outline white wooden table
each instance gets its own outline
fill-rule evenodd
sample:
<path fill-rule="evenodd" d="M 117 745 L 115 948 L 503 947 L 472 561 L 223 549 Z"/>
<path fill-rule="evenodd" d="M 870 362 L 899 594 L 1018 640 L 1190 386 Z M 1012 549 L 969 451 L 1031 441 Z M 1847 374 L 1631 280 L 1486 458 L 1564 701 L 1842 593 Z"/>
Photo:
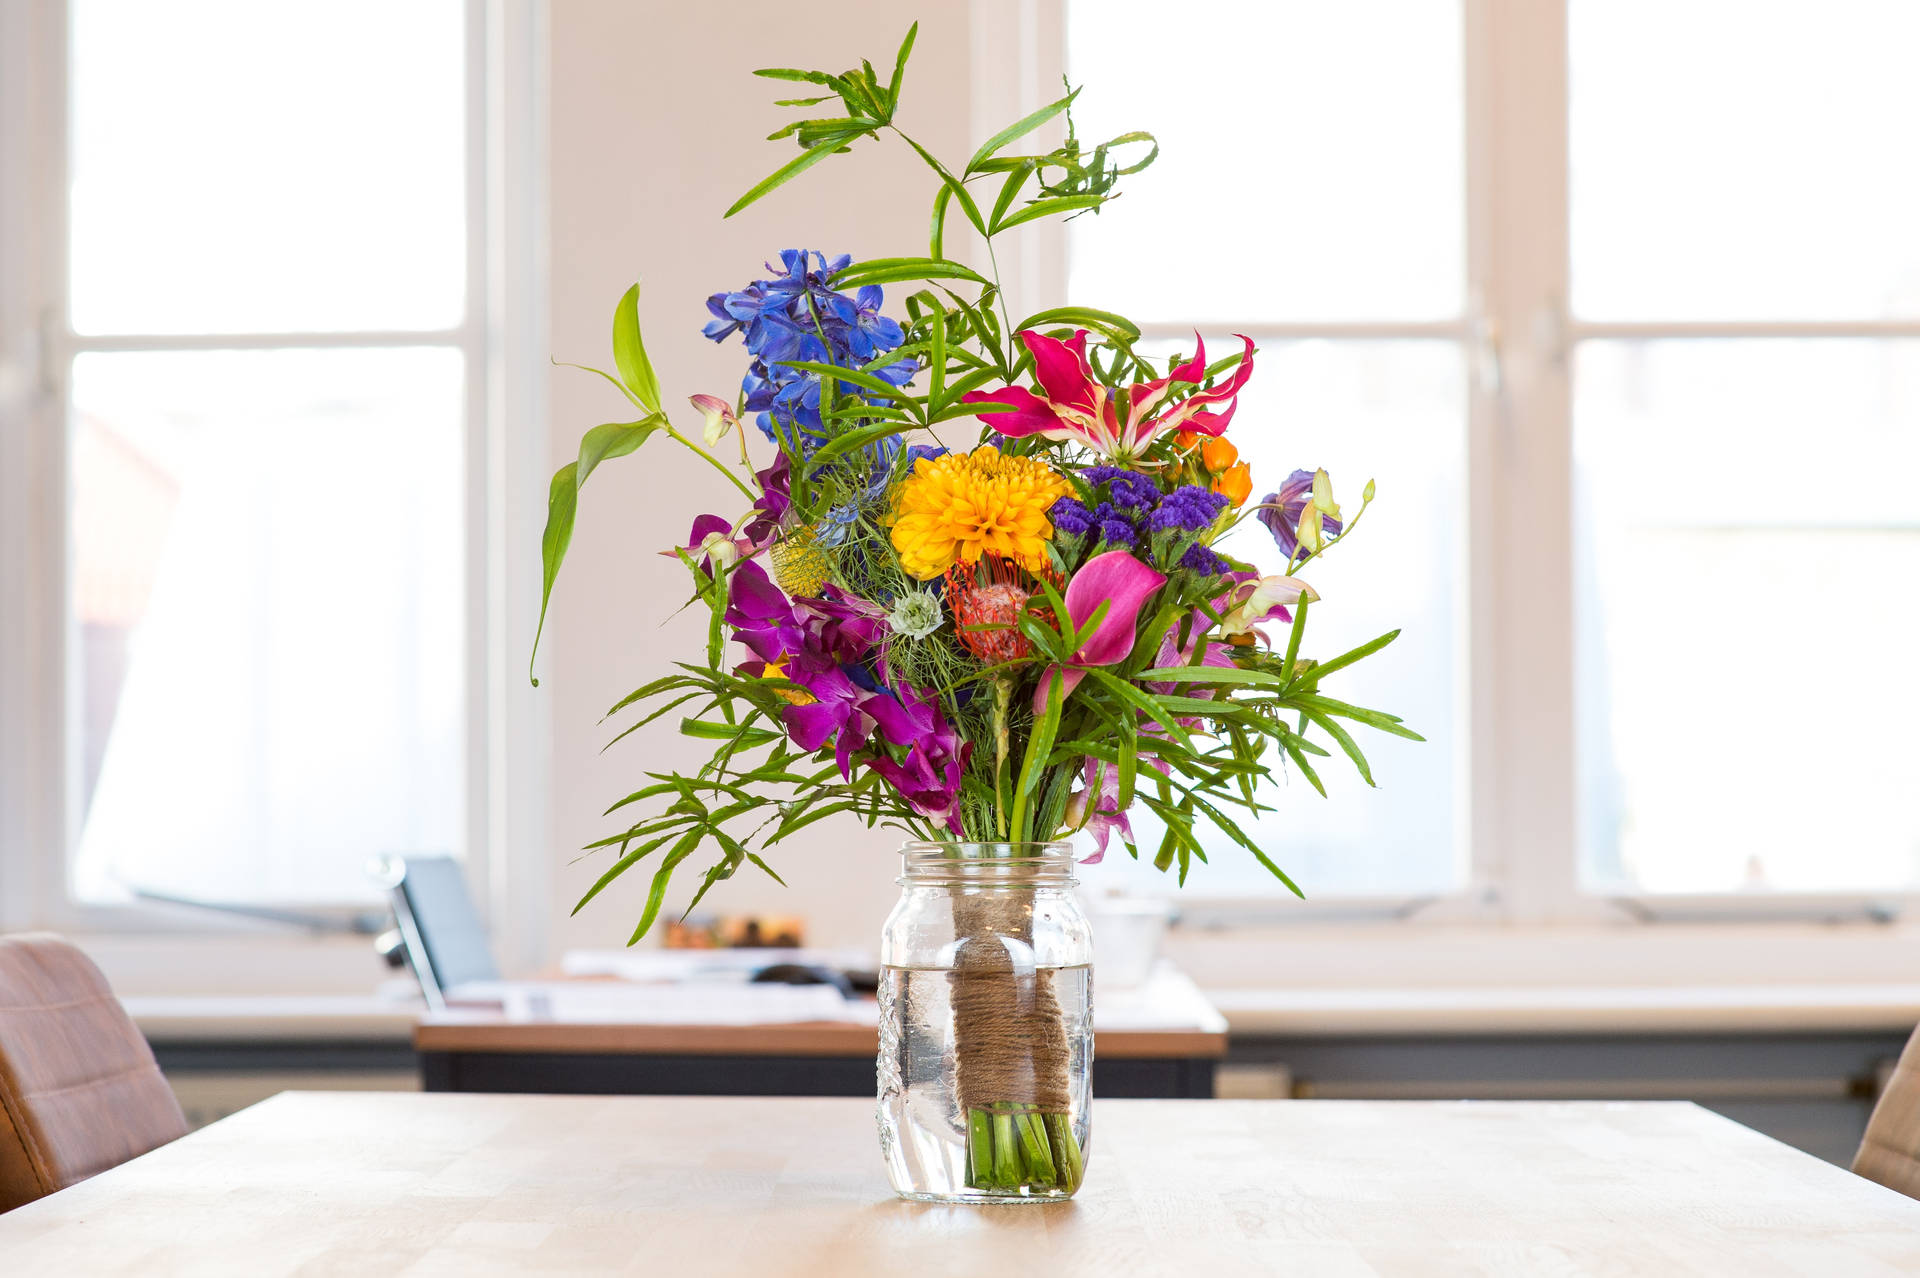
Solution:
<path fill-rule="evenodd" d="M 910 1204 L 890 1197 L 878 1160 L 870 1102 L 840 1099 L 603 1097 L 287 1093 L 80 1185 L 0 1217 L 0 1268 L 9 1274 L 270 1275 L 539 1273 L 923 1278 L 942 1274 L 1143 1275 L 1733 1274 L 1746 1278 L 1920 1273 L 1920 1204 L 1684 1103 L 1098 1101 L 1088 1183 L 1072 1204 L 968 1209 Z"/>

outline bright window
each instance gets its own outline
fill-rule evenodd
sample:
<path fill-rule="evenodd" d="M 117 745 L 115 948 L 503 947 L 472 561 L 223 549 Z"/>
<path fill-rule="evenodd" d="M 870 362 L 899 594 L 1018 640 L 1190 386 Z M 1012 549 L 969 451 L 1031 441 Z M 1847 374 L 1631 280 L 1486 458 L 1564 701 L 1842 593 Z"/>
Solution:
<path fill-rule="evenodd" d="M 1068 0 L 1065 30 L 1079 135 L 1089 143 L 1142 126 L 1158 133 L 1163 157 L 1110 208 L 1070 224 L 1063 283 L 1072 301 L 1120 309 L 1168 345 L 1245 331 L 1262 349 L 1232 437 L 1270 483 L 1298 466 L 1328 466 L 1346 500 L 1371 476 L 1381 495 L 1367 526 L 1309 574 L 1328 602 L 1315 613 L 1315 647 L 1333 651 L 1397 624 L 1400 643 L 1354 673 L 1350 698 L 1398 711 L 1432 740 L 1425 748 L 1369 737 L 1381 788 L 1371 792 L 1338 770 L 1333 804 L 1290 779 L 1259 832 L 1313 897 L 1432 896 L 1529 920 L 1619 916 L 1607 898 L 1641 898 L 1637 917 L 1739 909 L 1738 898 L 1865 901 L 1920 891 L 1920 747 L 1905 727 L 1920 706 L 1912 637 L 1920 627 L 1920 502 L 1920 171 L 1906 161 L 1920 143 L 1920 10 L 1902 0 L 1568 0 L 1564 3 L 1457 4 L 1428 0 L 1197 0 L 1172 15 L 1148 3 Z M 1274 893 L 1277 887 L 1224 840 L 1187 889 L 1203 897 Z M 1206 32 L 1186 57 L 1142 32 Z M 1144 888 L 1160 876 L 1127 865 L 1114 878 Z"/>
<path fill-rule="evenodd" d="M 1182 19 L 1233 38 L 1209 40 L 1206 58 L 1172 59 L 1141 33 L 1165 22 L 1154 4 L 1104 0 L 1068 6 L 1070 78 L 1093 85 L 1074 112 L 1077 134 L 1089 144 L 1144 126 L 1156 133 L 1162 156 L 1106 211 L 1070 224 L 1069 296 L 1120 311 L 1164 338 L 1168 354 L 1197 329 L 1215 343 L 1244 332 L 1261 346 L 1231 437 L 1268 491 L 1295 469 L 1326 467 L 1351 508 L 1370 477 L 1381 495 L 1358 534 L 1306 573 L 1327 603 L 1313 613 L 1313 650 L 1329 656 L 1401 626 L 1402 640 L 1354 669 L 1340 696 L 1404 716 L 1431 744 L 1361 734 L 1381 790 L 1372 793 L 1344 763 L 1322 770 L 1330 801 L 1295 774 L 1272 788 L 1273 810 L 1250 825 L 1312 896 L 1450 893 L 1465 885 L 1468 869 L 1457 827 L 1464 773 L 1453 741 L 1462 721 L 1462 516 L 1467 403 L 1461 12 L 1456 5 L 1425 0 L 1379 6 L 1217 1 Z M 1286 894 L 1286 889 L 1222 834 L 1206 832 L 1210 864 L 1195 869 L 1187 890 L 1200 896 Z M 1161 835 L 1155 818 L 1135 815 L 1144 863 L 1104 867 L 1098 882 L 1164 890 L 1169 881 L 1145 865 Z M 1234 534 L 1233 553 L 1277 572 L 1283 563 L 1264 527 L 1251 522 Z M 1406 323 L 1430 323 L 1433 337 L 1407 339 Z"/>
<path fill-rule="evenodd" d="M 327 904 L 370 896 L 365 864 L 377 852 L 462 852 L 467 844 L 469 432 L 475 339 L 467 7 L 458 0 L 342 0 L 324 5 L 70 0 L 67 30 L 66 274 L 58 376 L 66 396 L 66 891 L 82 905 L 125 903 L 133 890 L 243 903 Z"/>

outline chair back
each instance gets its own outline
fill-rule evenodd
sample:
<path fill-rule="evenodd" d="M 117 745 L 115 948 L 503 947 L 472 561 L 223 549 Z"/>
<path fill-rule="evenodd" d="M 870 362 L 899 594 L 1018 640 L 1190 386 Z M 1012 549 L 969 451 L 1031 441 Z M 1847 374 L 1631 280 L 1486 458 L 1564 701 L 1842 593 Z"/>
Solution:
<path fill-rule="evenodd" d="M 1905 1047 L 1872 1112 L 1862 1143 L 1852 1163 L 1853 1172 L 1920 1200 L 1920 1027 Z"/>
<path fill-rule="evenodd" d="M 185 1134 L 186 1121 L 144 1038 L 112 993 L 101 971 L 82 951 L 53 935 L 26 935 L 0 939 L 0 1213 L 87 1178 Z"/>

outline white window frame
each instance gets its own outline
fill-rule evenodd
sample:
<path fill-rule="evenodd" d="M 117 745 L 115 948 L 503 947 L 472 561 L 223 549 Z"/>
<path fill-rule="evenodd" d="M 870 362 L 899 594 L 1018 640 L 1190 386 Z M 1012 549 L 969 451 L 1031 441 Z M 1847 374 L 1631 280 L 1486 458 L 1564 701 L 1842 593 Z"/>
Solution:
<path fill-rule="evenodd" d="M 1572 352 L 1580 341 L 1629 338 L 1920 336 L 1920 322 L 1581 322 L 1570 313 L 1567 0 L 1463 0 L 1466 313 L 1456 319 L 1410 323 L 1236 323 L 1257 342 L 1306 339 L 1446 341 L 1459 344 L 1469 364 L 1462 575 L 1466 590 L 1459 740 L 1431 745 L 1463 751 L 1457 822 L 1467 876 L 1459 891 L 1445 896 L 1322 898 L 1306 902 L 1180 897 L 1181 917 L 1203 926 L 1319 924 L 1617 925 L 1739 923 L 1795 925 L 1845 923 L 1881 929 L 1903 916 L 1920 920 L 1920 893 L 1604 895 L 1580 884 L 1576 766 L 1572 493 Z M 1065 62 L 1065 5 L 1073 0 L 975 0 L 975 39 L 977 136 L 1057 96 L 1056 68 Z M 1036 308 L 1066 301 L 1066 232 L 1048 222 L 1000 253 L 1004 279 Z M 1196 317 L 1142 324 L 1148 335 L 1186 337 Z M 986 55 L 1009 46 L 1023 51 L 1012 63 Z"/>
<path fill-rule="evenodd" d="M 464 859 L 476 898 L 493 920 L 503 960 L 526 967 L 543 952 L 547 893 L 544 857 L 547 730 L 543 710 L 515 670 L 533 630 L 528 600 L 537 598 L 540 485 L 528 483 L 545 462 L 544 190 L 545 10 L 543 0 L 465 0 L 467 305 L 462 324 L 443 330 L 91 336 L 75 333 L 67 319 L 68 0 L 22 0 L 0 7 L 0 185 L 39 196 L 0 207 L 0 647 L 8 655 L 0 664 L 0 930 L 44 926 L 75 933 L 216 933 L 242 938 L 283 938 L 216 914 L 144 905 L 104 906 L 76 902 L 66 890 L 81 816 L 75 775 L 69 584 L 67 383 L 74 358 L 90 351 L 433 347 L 458 349 L 464 357 L 466 692 Z M 364 977 L 365 941 L 349 949 Z"/>

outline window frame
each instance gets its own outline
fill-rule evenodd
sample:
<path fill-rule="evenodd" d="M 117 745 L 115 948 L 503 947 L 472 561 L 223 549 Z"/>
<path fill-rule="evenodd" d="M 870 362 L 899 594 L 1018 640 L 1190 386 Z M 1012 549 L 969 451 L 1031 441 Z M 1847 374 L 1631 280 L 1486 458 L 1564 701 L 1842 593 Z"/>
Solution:
<path fill-rule="evenodd" d="M 1920 893 L 1608 894 L 1582 885 L 1579 864 L 1573 556 L 1573 354 L 1583 340 L 1920 336 L 1917 321 L 1637 322 L 1579 320 L 1570 310 L 1570 260 L 1568 0 L 1463 0 L 1466 314 L 1433 322 L 1236 324 L 1258 342 L 1307 339 L 1457 342 L 1468 364 L 1462 566 L 1466 593 L 1459 740 L 1434 746 L 1463 751 L 1457 824 L 1465 881 L 1451 895 L 1267 900 L 1182 894 L 1175 902 L 1183 921 L 1205 927 L 1439 924 L 1573 925 L 1891 923 L 1920 904 Z M 1066 5 L 1086 0 L 1045 0 L 1036 10 L 1012 0 L 977 0 L 976 10 L 991 40 L 1015 38 L 1028 55 L 1016 73 L 1020 112 L 1049 101 L 1058 81 L 1037 71 L 1066 61 Z M 1066 232 L 1051 223 L 1030 232 L 1012 269 L 1000 254 L 1008 285 L 1060 305 L 1066 294 Z M 1004 104 L 1006 69 L 989 66 L 977 99 Z M 1157 318 L 1143 332 L 1185 337 L 1193 324 Z"/>
<path fill-rule="evenodd" d="M 284 944 L 287 935 L 213 913 L 141 904 L 99 905 L 73 900 L 67 880 L 80 822 L 71 605 L 68 388 L 74 359 L 94 351 L 438 348 L 459 350 L 463 359 L 464 627 L 463 856 L 476 899 L 500 935 L 503 958 L 531 965 L 544 949 L 545 866 L 506 855 L 510 847 L 539 848 L 544 827 L 546 723 L 509 656 L 533 629 L 524 600 L 538 577 L 538 498 L 521 491 L 545 459 L 545 379 L 535 352 L 545 339 L 542 276 L 545 12 L 543 0 L 460 0 L 464 18 L 466 305 L 462 322 L 451 328 L 411 331 L 83 335 L 68 323 L 69 0 L 28 0 L 0 12 L 0 173 L 10 188 L 38 193 L 0 214 L 0 512 L 0 640 L 15 658 L 0 667 L 0 928 L 51 927 L 75 933 L 215 934 Z M 302 909 L 340 921 L 368 910 L 365 901 Z M 365 941 L 350 946 L 357 968 L 365 968 Z"/>

